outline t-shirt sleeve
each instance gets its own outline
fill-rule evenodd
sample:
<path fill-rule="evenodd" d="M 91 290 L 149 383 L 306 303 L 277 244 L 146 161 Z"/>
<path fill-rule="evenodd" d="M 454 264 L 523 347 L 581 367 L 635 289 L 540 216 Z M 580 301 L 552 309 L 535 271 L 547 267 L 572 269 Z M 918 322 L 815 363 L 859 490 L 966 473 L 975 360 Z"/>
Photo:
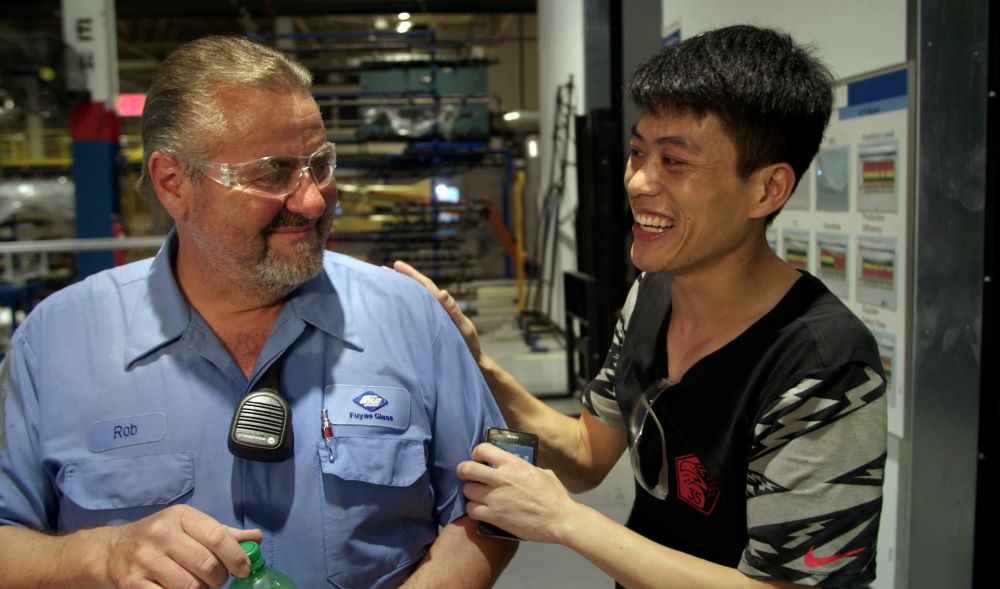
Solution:
<path fill-rule="evenodd" d="M 640 284 L 645 274 L 641 274 L 633 284 L 623 306 L 621 315 L 615 326 L 610 347 L 602 367 L 594 379 L 589 382 L 584 391 L 582 401 L 587 410 L 599 420 L 609 426 L 622 431 L 626 429 L 625 422 L 617 402 L 613 383 L 625 336 L 630 319 L 635 306 Z"/>
<path fill-rule="evenodd" d="M 879 372 L 862 362 L 854 361 L 824 369 L 798 381 L 765 405 L 756 422 L 747 481 L 747 523 L 749 539 L 738 568 L 748 576 L 784 580 L 806 585 L 841 587 L 864 585 L 874 580 L 876 548 L 886 453 L 885 380 Z"/>

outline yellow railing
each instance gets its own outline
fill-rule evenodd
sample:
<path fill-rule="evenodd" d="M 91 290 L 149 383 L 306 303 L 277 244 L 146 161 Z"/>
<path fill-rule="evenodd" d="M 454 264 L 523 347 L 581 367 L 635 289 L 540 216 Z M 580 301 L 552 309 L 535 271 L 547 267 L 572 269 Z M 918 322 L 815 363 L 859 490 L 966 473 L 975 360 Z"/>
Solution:
<path fill-rule="evenodd" d="M 0 166 L 29 168 L 34 167 L 69 167 L 72 161 L 70 148 L 71 140 L 66 130 L 52 129 L 43 131 L 41 135 L 41 146 L 36 146 L 31 144 L 28 134 L 19 132 L 0 134 Z"/>

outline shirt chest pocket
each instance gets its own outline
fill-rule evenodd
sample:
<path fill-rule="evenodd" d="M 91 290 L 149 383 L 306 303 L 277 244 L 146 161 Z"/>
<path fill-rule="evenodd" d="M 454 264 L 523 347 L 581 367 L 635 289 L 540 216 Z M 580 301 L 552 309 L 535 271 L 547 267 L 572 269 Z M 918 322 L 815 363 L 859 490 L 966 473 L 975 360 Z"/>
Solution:
<path fill-rule="evenodd" d="M 178 452 L 111 459 L 68 462 L 57 473 L 56 483 L 62 494 L 60 509 L 60 526 L 63 530 L 133 521 L 154 513 L 190 494 L 194 488 L 194 460 L 191 452 Z"/>
<path fill-rule="evenodd" d="M 359 437 L 352 436 L 332 438 L 329 452 L 324 442 L 317 444 L 324 497 L 322 512 L 327 576 L 332 585 L 348 589 L 398 586 L 437 536 L 433 492 L 429 480 L 426 451 L 422 440 L 387 436 Z"/>

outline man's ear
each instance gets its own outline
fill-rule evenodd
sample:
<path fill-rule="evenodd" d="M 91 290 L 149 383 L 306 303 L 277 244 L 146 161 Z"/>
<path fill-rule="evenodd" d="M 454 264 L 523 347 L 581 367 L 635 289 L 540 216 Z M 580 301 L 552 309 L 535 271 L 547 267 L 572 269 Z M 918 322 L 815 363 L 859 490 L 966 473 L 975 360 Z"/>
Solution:
<path fill-rule="evenodd" d="M 789 164 L 780 162 L 763 167 L 753 173 L 752 180 L 753 184 L 757 189 L 755 200 L 751 206 L 751 218 L 764 218 L 783 207 L 789 198 L 794 188 L 796 180 L 795 173 Z"/>
<path fill-rule="evenodd" d="M 152 186 L 159 201 L 170 216 L 176 221 L 183 219 L 187 214 L 189 206 L 188 198 L 190 194 L 190 186 L 183 163 L 175 157 L 160 151 L 155 151 L 150 156 L 147 163 L 147 170 Z"/>

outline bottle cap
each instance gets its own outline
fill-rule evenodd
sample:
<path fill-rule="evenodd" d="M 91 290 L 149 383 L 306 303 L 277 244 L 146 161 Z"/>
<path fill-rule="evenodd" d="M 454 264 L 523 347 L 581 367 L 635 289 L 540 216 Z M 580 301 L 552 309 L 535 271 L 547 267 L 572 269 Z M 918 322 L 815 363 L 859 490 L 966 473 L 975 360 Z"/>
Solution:
<path fill-rule="evenodd" d="M 247 541 L 239 543 L 248 556 L 250 561 L 251 568 L 251 572 L 256 571 L 265 565 L 264 558 L 260 550 L 258 543 L 253 541 Z"/>

